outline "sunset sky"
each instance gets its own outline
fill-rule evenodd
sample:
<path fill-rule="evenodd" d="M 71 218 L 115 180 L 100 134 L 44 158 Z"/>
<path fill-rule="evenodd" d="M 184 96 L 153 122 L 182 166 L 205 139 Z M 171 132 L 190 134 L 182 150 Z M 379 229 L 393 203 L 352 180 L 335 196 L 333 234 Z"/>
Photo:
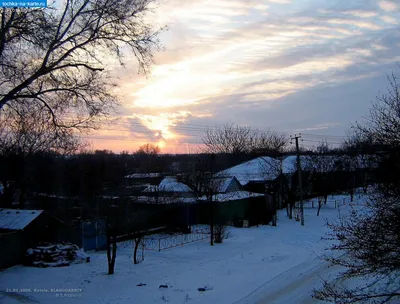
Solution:
<path fill-rule="evenodd" d="M 262 130 L 270 129 L 289 133 L 302 132 L 323 135 L 344 136 L 351 123 L 367 114 L 371 103 L 379 93 L 385 93 L 387 86 L 386 75 L 398 69 L 396 62 L 400 62 L 400 1 L 350 0 L 159 0 L 159 5 L 151 19 L 157 25 L 168 24 L 169 30 L 160 37 L 165 50 L 155 54 L 155 63 L 147 78 L 138 74 L 134 64 L 123 70 L 116 71 L 119 76 L 118 91 L 123 103 L 114 123 L 93 135 L 93 148 L 134 151 L 143 143 L 152 142 L 161 146 L 163 152 L 174 153 L 191 152 L 200 141 L 205 127 L 229 123 L 245 125 Z"/>

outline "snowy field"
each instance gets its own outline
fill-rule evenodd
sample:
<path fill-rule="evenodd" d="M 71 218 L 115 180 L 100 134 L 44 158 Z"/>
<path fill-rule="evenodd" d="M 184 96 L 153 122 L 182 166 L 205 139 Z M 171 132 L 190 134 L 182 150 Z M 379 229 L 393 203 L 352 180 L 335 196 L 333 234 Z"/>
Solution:
<path fill-rule="evenodd" d="M 40 268 L 17 266 L 6 270 L 0 273 L 0 303 L 64 303 L 123 304 L 131 303 L 235 303 L 316 303 L 309 295 L 309 291 L 320 284 L 318 279 L 320 274 L 332 275 L 335 270 L 331 270 L 318 258 L 323 254 L 327 243 L 321 239 L 327 231 L 324 220 L 337 218 L 338 212 L 332 200 L 350 200 L 346 196 L 330 196 L 328 204 L 323 206 L 319 217 L 316 216 L 317 208 L 311 208 L 311 203 L 306 203 L 304 228 L 294 220 L 287 219 L 285 209 L 278 212 L 278 227 L 266 226 L 246 228 L 230 228 L 230 237 L 222 244 L 217 244 L 212 248 L 207 241 L 189 244 L 160 252 L 146 251 L 143 262 L 137 265 L 132 262 L 132 247 L 122 246 L 118 248 L 115 275 L 107 275 L 107 262 L 105 252 L 90 252 L 91 262 L 60 268 Z M 362 204 L 365 198 L 356 196 L 355 204 Z M 198 287 L 207 287 L 205 292 L 198 291 Z M 348 209 L 348 205 L 340 207 L 342 211 Z M 168 288 L 159 288 L 160 285 L 168 285 Z M 137 287 L 142 282 L 145 286 Z"/>

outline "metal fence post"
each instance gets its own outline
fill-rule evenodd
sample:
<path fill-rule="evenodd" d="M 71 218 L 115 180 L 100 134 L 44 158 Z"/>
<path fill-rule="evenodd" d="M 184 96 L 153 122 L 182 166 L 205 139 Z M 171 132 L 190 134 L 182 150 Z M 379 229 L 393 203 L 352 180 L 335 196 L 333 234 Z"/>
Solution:
<path fill-rule="evenodd" d="M 159 249 L 158 247 L 160 253 L 161 250 L 160 243 L 160 238 L 158 241 L 158 245 Z"/>

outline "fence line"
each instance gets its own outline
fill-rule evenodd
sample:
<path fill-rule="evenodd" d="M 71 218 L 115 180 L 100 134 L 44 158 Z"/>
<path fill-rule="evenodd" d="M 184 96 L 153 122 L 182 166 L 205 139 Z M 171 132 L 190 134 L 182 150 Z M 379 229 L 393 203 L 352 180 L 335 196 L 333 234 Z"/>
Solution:
<path fill-rule="evenodd" d="M 329 199 L 325 202 L 328 203 L 326 204 L 333 203 L 335 208 L 346 205 L 357 205 L 357 203 L 355 201 L 351 202 L 351 198 L 350 197 L 347 197 L 339 199 L 335 200 Z M 311 203 L 312 207 L 313 208 L 318 205 L 318 197 L 314 197 L 314 198 L 306 200 L 305 202 L 307 202 Z M 363 193 L 355 193 L 354 195 L 354 199 L 361 199 L 363 195 Z M 333 198 L 334 196 L 332 195 L 331 197 Z M 297 201 L 296 204 L 298 203 Z"/>
<path fill-rule="evenodd" d="M 143 240 L 143 248 L 146 250 L 153 250 L 160 251 L 165 250 L 171 248 L 182 246 L 185 244 L 191 243 L 208 239 L 210 232 L 209 228 L 204 227 L 200 228 L 194 227 L 193 226 L 191 234 L 185 234 L 181 233 L 157 238 L 153 237 L 145 237 Z"/>

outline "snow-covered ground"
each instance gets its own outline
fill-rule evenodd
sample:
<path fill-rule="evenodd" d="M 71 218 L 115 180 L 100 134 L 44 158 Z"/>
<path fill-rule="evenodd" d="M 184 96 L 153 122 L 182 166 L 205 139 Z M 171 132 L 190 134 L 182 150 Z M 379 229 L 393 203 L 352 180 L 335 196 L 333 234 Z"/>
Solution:
<path fill-rule="evenodd" d="M 255 303 L 314 303 L 308 294 L 311 289 L 319 286 L 318 274 L 332 272 L 319 259 L 327 245 L 326 241 L 321 240 L 327 230 L 324 220 L 337 218 L 338 211 L 334 207 L 334 200 L 343 201 L 344 196 L 329 197 L 329 203 L 323 206 L 320 217 L 316 216 L 317 208 L 312 208 L 310 203 L 306 204 L 304 228 L 294 220 L 287 219 L 285 210 L 279 210 L 277 227 L 265 226 L 246 228 L 230 228 L 230 237 L 222 244 L 217 244 L 212 247 L 205 241 L 185 245 L 160 252 L 145 252 L 145 261 L 135 266 L 132 261 L 132 247 L 120 246 L 117 253 L 116 273 L 110 276 L 106 274 L 107 261 L 105 252 L 90 253 L 92 262 L 61 268 L 38 268 L 18 266 L 6 270 L 0 273 L 0 303 L 111 303 L 115 304 L 136 303 Z M 357 197 L 355 202 L 360 204 L 366 199 Z M 207 287 L 205 292 L 198 291 L 198 287 Z M 165 284 L 169 288 L 158 288 Z M 138 287 L 139 282 L 147 285 Z M 342 205 L 341 210 L 348 208 Z"/>

